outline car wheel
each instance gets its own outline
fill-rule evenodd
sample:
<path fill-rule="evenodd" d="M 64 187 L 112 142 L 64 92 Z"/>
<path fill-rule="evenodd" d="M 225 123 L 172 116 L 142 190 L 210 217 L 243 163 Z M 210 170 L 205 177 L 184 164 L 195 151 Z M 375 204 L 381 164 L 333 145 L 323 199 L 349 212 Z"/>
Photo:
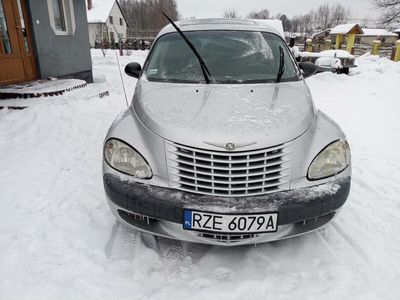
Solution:
<path fill-rule="evenodd" d="M 348 67 L 346 68 L 340 68 L 342 69 L 338 68 L 337 70 L 337 74 L 344 74 L 348 75 L 349 73 L 349 69 Z"/>

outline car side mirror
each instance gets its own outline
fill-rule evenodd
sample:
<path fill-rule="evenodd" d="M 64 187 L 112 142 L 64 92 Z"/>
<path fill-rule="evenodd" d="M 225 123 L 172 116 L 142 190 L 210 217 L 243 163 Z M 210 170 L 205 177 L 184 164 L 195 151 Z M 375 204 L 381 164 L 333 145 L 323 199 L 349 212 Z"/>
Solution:
<path fill-rule="evenodd" d="M 300 68 L 303 72 L 303 77 L 306 78 L 311 76 L 315 74 L 317 70 L 317 66 L 313 63 L 308 61 L 304 62 L 300 62 L 299 65 Z"/>
<path fill-rule="evenodd" d="M 130 62 L 132 63 L 127 64 L 125 68 L 125 73 L 129 76 L 136 78 L 139 78 L 141 74 L 142 69 L 140 64 L 135 62 Z"/>

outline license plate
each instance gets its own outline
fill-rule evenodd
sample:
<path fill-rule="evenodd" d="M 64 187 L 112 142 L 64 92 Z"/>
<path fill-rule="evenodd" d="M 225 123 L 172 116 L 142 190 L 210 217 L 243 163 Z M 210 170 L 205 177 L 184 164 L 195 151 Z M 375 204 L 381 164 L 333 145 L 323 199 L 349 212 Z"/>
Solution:
<path fill-rule="evenodd" d="M 206 212 L 190 210 L 191 209 L 184 209 L 183 228 L 186 230 L 205 231 L 227 233 L 258 233 L 277 232 L 278 212 L 271 213 L 249 214 L 225 214 Z"/>

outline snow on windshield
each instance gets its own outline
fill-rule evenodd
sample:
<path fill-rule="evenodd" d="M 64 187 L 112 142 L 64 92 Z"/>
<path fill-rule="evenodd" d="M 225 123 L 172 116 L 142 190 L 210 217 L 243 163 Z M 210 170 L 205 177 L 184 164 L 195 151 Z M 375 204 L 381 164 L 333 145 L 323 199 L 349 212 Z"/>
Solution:
<path fill-rule="evenodd" d="M 242 38 L 240 41 L 248 44 L 249 45 L 249 49 L 248 51 L 243 53 L 241 56 L 242 57 L 250 56 L 257 53 L 258 51 L 263 56 L 265 60 L 273 60 L 274 56 L 272 51 L 269 45 L 263 36 L 260 32 L 253 32 L 252 34 L 254 38 L 249 40 L 245 41 L 244 42 Z"/>
<path fill-rule="evenodd" d="M 282 77 L 282 81 L 293 81 L 298 80 L 296 68 L 282 39 L 272 33 L 243 31 L 195 31 L 185 33 L 201 56 L 211 73 L 211 82 L 216 83 L 249 83 L 270 82 L 276 80 L 279 67 L 279 46 L 284 49 L 285 72 Z M 155 45 L 144 71 L 147 78 L 152 81 L 195 83 L 205 81 L 198 59 L 178 33 L 170 33 L 159 38 Z"/>

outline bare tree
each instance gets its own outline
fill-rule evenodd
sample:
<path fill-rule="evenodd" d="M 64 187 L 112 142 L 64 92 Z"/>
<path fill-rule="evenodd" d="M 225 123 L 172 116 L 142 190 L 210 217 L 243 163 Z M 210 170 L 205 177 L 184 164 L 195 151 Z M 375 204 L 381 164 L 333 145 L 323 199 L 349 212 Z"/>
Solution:
<path fill-rule="evenodd" d="M 335 4 L 337 5 L 332 6 L 331 11 L 331 17 L 330 15 L 331 22 L 330 26 L 333 27 L 337 25 L 345 23 L 350 19 L 351 13 L 350 9 L 349 8 L 339 4 Z"/>
<path fill-rule="evenodd" d="M 96 48 L 100 48 L 102 51 L 104 58 L 109 47 L 109 43 L 108 28 L 106 24 L 104 23 L 97 23 L 96 26 L 95 46 Z"/>
<path fill-rule="evenodd" d="M 329 4 L 325 3 L 325 4 L 320 5 L 317 9 L 315 13 L 315 19 L 317 29 L 323 30 L 328 28 L 331 27 L 331 22 L 330 24 L 331 18 L 331 7 Z"/>
<path fill-rule="evenodd" d="M 223 17 L 226 18 L 239 18 L 239 16 L 237 10 L 230 8 L 226 9 L 225 10 L 223 13 Z"/>
<path fill-rule="evenodd" d="M 303 29 L 304 27 L 303 32 L 304 32 L 310 35 L 312 32 L 314 28 L 313 23 L 314 16 L 315 14 L 313 10 L 310 10 L 310 12 L 306 14 L 302 17 Z"/>
<path fill-rule="evenodd" d="M 290 31 L 292 26 L 291 22 L 285 14 L 283 14 L 279 19 L 281 20 L 284 31 Z"/>
<path fill-rule="evenodd" d="M 270 18 L 270 14 L 268 9 L 263 9 L 259 11 L 254 11 L 250 12 L 247 16 L 248 19 L 268 19 Z"/>
<path fill-rule="evenodd" d="M 388 26 L 392 25 L 395 23 L 400 23 L 400 0 L 373 0 L 373 2 L 377 8 L 381 11 L 380 21 L 383 25 Z"/>
<path fill-rule="evenodd" d="M 176 2 L 175 0 L 149 0 L 145 1 L 137 0 L 120 0 L 119 2 L 128 22 L 129 26 L 130 35 L 134 32 L 140 32 L 147 35 L 154 35 L 163 27 L 168 23 L 168 22 L 161 12 L 164 12 L 174 21 L 179 19 L 179 14 Z"/>
<path fill-rule="evenodd" d="M 313 11 L 313 18 L 309 21 L 311 21 L 314 29 L 323 30 L 333 27 L 339 24 L 346 23 L 350 19 L 351 13 L 349 8 L 340 4 L 331 5 L 326 2 L 318 7 L 314 13 Z"/>

